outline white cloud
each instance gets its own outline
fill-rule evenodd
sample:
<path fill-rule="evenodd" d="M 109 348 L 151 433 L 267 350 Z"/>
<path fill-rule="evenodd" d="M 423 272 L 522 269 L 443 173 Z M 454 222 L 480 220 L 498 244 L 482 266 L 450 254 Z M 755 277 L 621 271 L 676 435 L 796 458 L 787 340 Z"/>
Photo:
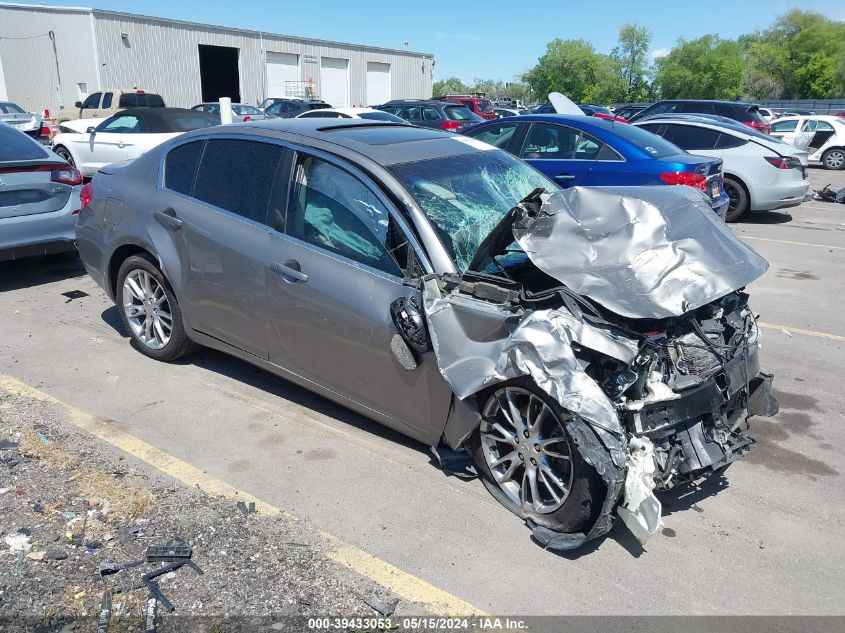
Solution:
<path fill-rule="evenodd" d="M 649 55 L 652 61 L 653 61 L 659 58 L 667 56 L 670 53 L 671 49 L 665 48 L 660 49 L 656 49 L 650 52 Z"/>

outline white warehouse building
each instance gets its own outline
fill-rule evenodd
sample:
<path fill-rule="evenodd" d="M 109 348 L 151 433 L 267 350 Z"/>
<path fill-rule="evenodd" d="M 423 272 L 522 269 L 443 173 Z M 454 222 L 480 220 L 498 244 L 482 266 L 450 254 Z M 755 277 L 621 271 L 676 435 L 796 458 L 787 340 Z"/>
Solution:
<path fill-rule="evenodd" d="M 168 106 L 185 107 L 227 96 L 235 102 L 257 104 L 267 97 L 306 96 L 320 97 L 335 107 L 375 105 L 395 98 L 431 98 L 434 60 L 430 54 L 327 41 L 95 9 L 0 3 L 0 100 L 10 100 L 31 111 L 50 110 L 51 114 L 103 89 L 137 89 L 160 94 Z"/>

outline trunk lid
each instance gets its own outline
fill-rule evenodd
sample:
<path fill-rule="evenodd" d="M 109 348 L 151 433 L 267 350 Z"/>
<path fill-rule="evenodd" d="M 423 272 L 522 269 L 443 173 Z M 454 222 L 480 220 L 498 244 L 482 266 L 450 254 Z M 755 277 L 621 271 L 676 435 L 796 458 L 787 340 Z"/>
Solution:
<path fill-rule="evenodd" d="M 42 163 L 12 166 L 7 163 L 0 163 L 0 219 L 54 212 L 62 209 L 66 204 L 73 189 L 72 185 L 52 180 L 54 172 L 69 167 L 65 164 L 46 164 Z"/>

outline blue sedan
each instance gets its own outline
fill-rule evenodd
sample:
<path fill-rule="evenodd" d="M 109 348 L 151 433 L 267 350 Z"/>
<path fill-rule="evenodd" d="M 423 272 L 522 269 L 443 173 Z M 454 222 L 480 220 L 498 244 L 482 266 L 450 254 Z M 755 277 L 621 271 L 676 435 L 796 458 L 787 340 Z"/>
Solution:
<path fill-rule="evenodd" d="M 713 210 L 724 219 L 729 200 L 722 187 L 722 160 L 713 158 L 691 155 L 661 137 L 631 125 L 593 117 L 551 114 L 533 114 L 499 119 L 474 126 L 462 134 L 502 149 L 522 159 L 564 187 L 574 186 L 687 185 L 700 189 L 710 198 Z"/>

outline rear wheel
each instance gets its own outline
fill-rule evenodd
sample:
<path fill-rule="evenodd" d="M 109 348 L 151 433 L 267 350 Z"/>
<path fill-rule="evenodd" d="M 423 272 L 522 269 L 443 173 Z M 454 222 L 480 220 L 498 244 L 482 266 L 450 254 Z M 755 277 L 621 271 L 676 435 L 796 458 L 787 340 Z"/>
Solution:
<path fill-rule="evenodd" d="M 724 177 L 724 188 L 729 198 L 729 205 L 726 217 L 726 222 L 732 222 L 737 220 L 747 212 L 749 204 L 749 197 L 744 185 L 737 180 L 729 177 Z"/>
<path fill-rule="evenodd" d="M 59 146 L 55 148 L 54 153 L 55 153 L 73 167 L 75 167 L 75 162 L 71 154 L 68 149 L 63 146 Z"/>
<path fill-rule="evenodd" d="M 842 170 L 845 166 L 845 150 L 838 148 L 834 148 L 826 151 L 823 155 L 821 161 L 824 168 L 831 170 Z"/>
<path fill-rule="evenodd" d="M 116 295 L 122 321 L 139 351 L 152 358 L 164 361 L 175 360 L 193 350 L 196 346 L 186 335 L 178 302 L 171 288 L 151 256 L 144 254 L 130 256 L 123 262 L 118 273 Z"/>
<path fill-rule="evenodd" d="M 482 397 L 482 421 L 471 439 L 474 459 L 487 487 L 500 502 L 517 515 L 553 530 L 568 533 L 584 531 L 594 523 L 606 494 L 605 484 L 594 468 L 583 460 L 568 429 L 573 424 L 584 424 L 580 419 L 565 410 L 526 379 L 518 379 L 495 387 Z"/>

